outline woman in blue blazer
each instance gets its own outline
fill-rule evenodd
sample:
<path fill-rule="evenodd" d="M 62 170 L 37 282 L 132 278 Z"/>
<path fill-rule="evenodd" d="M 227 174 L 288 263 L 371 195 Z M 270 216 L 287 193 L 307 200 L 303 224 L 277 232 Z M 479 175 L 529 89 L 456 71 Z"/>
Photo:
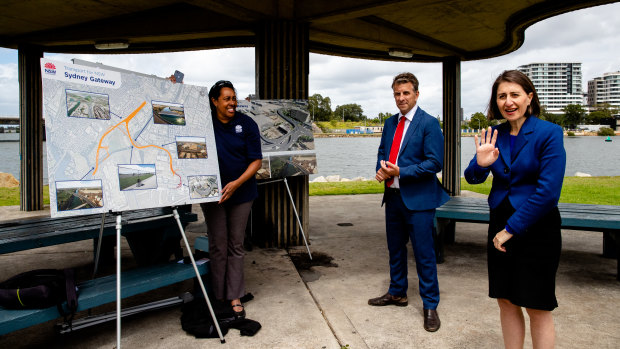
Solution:
<path fill-rule="evenodd" d="M 491 172 L 493 177 L 492 187 L 488 199 L 490 210 L 487 253 L 488 257 L 489 296 L 498 300 L 505 348 L 523 348 L 525 334 L 525 322 L 522 308 L 525 308 L 530 320 L 531 335 L 534 348 L 553 348 L 555 341 L 555 332 L 551 311 L 558 306 L 555 294 L 555 278 L 561 250 L 561 220 L 557 206 L 561 190 L 565 170 L 566 158 L 563 142 L 563 129 L 558 125 L 538 119 L 540 108 L 539 100 L 533 84 L 525 74 L 515 70 L 503 72 L 494 82 L 487 115 L 489 119 L 503 119 L 507 121 L 481 132 L 481 139 L 475 136 L 476 154 L 465 171 L 465 179 L 472 184 L 483 183 Z"/>

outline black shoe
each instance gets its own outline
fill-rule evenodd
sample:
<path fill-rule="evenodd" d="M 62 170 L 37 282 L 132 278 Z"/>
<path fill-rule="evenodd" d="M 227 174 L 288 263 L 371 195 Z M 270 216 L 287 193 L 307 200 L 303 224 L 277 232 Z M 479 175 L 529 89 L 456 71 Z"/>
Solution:
<path fill-rule="evenodd" d="M 237 304 L 232 306 L 235 319 L 245 319 L 246 313 L 243 305 L 241 304 Z M 243 309 L 241 311 L 237 311 L 235 310 L 239 308 Z"/>
<path fill-rule="evenodd" d="M 441 322 L 438 315 L 437 311 L 432 309 L 425 309 L 423 310 L 424 316 L 424 329 L 429 332 L 434 332 L 438 330 L 440 328 Z"/>
<path fill-rule="evenodd" d="M 384 306 L 389 305 L 404 306 L 408 306 L 408 300 L 406 296 L 401 297 L 399 296 L 394 296 L 388 293 L 384 295 L 376 298 L 369 299 L 368 304 L 372 306 Z"/>

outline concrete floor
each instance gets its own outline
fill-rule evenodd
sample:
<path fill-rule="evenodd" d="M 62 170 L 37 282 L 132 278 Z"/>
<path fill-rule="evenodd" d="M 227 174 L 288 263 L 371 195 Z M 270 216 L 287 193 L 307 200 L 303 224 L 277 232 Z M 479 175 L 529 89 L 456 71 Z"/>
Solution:
<path fill-rule="evenodd" d="M 487 296 L 486 259 L 485 247 L 486 225 L 457 223 L 456 242 L 446 247 L 446 262 L 438 266 L 441 301 L 438 309 L 442 322 L 441 330 L 434 333 L 424 332 L 421 301 L 418 294 L 414 257 L 409 254 L 409 307 L 369 307 L 366 299 L 385 293 L 389 281 L 383 210 L 380 206 L 381 195 L 366 195 L 311 197 L 309 236 L 314 260 L 319 263 L 326 257 L 334 258 L 331 262 L 298 271 L 285 250 L 255 248 L 246 255 L 246 287 L 256 298 L 246 304 L 247 317 L 260 322 L 263 328 L 253 337 L 243 337 L 233 328 L 226 336 L 226 343 L 221 345 L 218 339 L 197 339 L 183 331 L 180 324 L 180 306 L 125 318 L 122 322 L 122 348 L 340 348 L 348 344 L 350 348 L 498 348 L 503 345 L 497 303 Z M 597 232 L 567 231 L 563 231 L 563 251 L 557 278 L 556 290 L 559 306 L 553 313 L 557 332 L 557 348 L 620 348 L 620 284 L 616 279 L 616 260 L 601 258 L 602 234 Z M 0 348 L 114 348 L 116 344 L 116 328 L 114 322 L 64 335 L 53 334 L 54 321 L 0 336 Z M 92 241 L 84 241 L 0 256 L 0 280 L 5 279 L 19 272 L 42 267 L 60 268 L 76 267 L 81 278 L 88 278 L 92 272 Z M 171 297 L 192 289 L 192 282 L 188 281 L 124 300 L 125 306 Z M 201 211 L 196 207 L 193 211 L 199 214 L 199 221 L 187 227 L 189 242 L 205 232 Z M 134 263 L 128 247 L 123 243 L 123 267 L 132 267 Z M 292 256 L 306 254 L 304 246 L 289 251 Z M 115 310 L 113 303 L 96 311 Z M 114 273 L 114 267 L 107 267 L 102 273 Z M 525 347 L 532 347 L 529 337 Z"/>

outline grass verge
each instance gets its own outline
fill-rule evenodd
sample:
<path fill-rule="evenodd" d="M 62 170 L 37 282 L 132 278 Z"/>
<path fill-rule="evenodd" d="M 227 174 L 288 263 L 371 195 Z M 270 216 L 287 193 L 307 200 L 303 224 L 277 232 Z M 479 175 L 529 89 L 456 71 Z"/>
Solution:
<path fill-rule="evenodd" d="M 620 176 L 608 177 L 565 177 L 561 195 L 560 202 L 589 204 L 610 205 L 618 205 L 620 202 Z M 337 195 L 368 194 L 383 193 L 383 185 L 375 181 L 367 181 L 363 182 L 347 182 L 325 183 L 310 183 L 310 195 Z M 491 188 L 491 179 L 487 180 L 485 183 L 474 185 L 469 184 L 461 177 L 461 189 L 488 195 Z"/>
<path fill-rule="evenodd" d="M 565 177 L 562 191 L 560 199 L 561 202 L 589 204 L 612 205 L 618 205 L 620 202 L 620 176 L 616 176 L 608 177 Z M 374 194 L 383 193 L 383 185 L 375 181 L 364 181 L 361 182 L 310 183 L 310 196 L 333 195 Z M 19 205 L 19 188 L 0 188 L 0 206 Z M 488 180 L 484 183 L 476 185 L 468 184 L 462 177 L 461 182 L 461 189 L 488 195 L 491 188 L 491 180 Z M 44 186 L 44 204 L 49 204 L 49 191 L 48 186 Z"/>

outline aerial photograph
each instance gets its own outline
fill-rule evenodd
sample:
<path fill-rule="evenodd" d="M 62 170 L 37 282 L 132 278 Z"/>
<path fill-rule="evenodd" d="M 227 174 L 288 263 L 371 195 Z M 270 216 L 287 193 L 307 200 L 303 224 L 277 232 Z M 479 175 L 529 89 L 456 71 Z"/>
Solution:
<path fill-rule="evenodd" d="M 89 92 L 72 90 L 66 89 L 67 113 L 67 117 L 72 117 L 96 119 L 106 120 L 110 120 L 110 115 L 109 96 L 105 94 L 93 93 Z"/>
<path fill-rule="evenodd" d="M 152 105 L 154 124 L 177 125 L 182 126 L 186 125 L 184 110 L 184 106 L 181 104 L 162 102 L 153 101 Z"/>
<path fill-rule="evenodd" d="M 258 170 L 255 176 L 256 179 L 267 179 L 271 178 L 271 171 L 270 167 L 269 158 L 268 156 L 265 156 L 262 160 L 261 168 Z"/>
<path fill-rule="evenodd" d="M 176 136 L 176 141 L 178 157 L 180 159 L 204 159 L 208 158 L 206 146 L 206 138 L 202 137 Z"/>
<path fill-rule="evenodd" d="M 57 211 L 64 211 L 84 209 L 89 209 L 103 207 L 103 193 L 101 180 L 88 180 L 84 181 L 62 181 L 56 182 L 56 193 Z"/>
<path fill-rule="evenodd" d="M 215 197 L 219 197 L 218 190 L 217 176 L 213 175 L 200 175 L 198 176 L 188 176 L 188 183 L 190 194 L 190 199 L 195 199 Z"/>
<path fill-rule="evenodd" d="M 315 150 L 314 139 L 312 132 L 310 114 L 307 109 L 307 100 L 255 100 L 253 101 L 239 101 L 238 110 L 253 118 L 254 121 L 258 124 L 261 135 L 261 146 L 263 152 L 298 151 L 303 150 Z"/>
<path fill-rule="evenodd" d="M 317 168 L 316 155 L 312 153 L 313 154 L 292 154 L 269 156 L 271 173 L 271 178 L 279 178 L 302 175 L 307 175 L 317 173 Z"/>
<path fill-rule="evenodd" d="M 121 191 L 129 190 L 133 190 L 156 189 L 157 187 L 156 171 L 155 164 L 141 164 L 137 165 L 129 164 L 118 165 L 119 185 Z"/>

